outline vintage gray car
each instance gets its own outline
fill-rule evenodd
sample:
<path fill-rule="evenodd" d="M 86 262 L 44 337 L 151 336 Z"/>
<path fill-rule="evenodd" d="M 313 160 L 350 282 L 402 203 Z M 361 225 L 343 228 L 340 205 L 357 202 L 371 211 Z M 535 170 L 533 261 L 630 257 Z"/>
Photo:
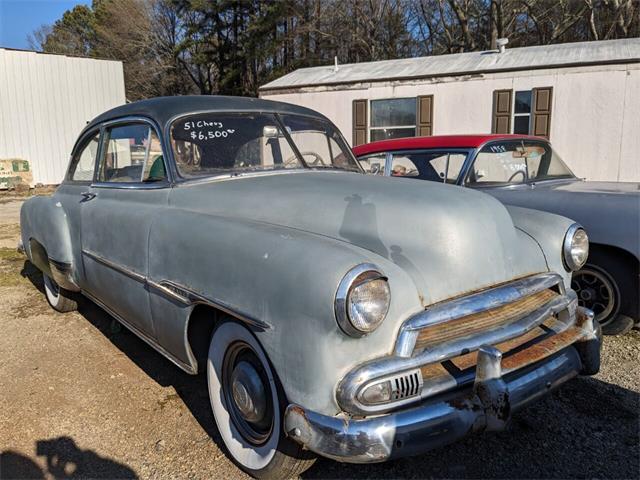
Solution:
<path fill-rule="evenodd" d="M 78 292 L 97 303 L 176 365 L 192 375 L 206 369 L 212 410 L 223 444 L 238 466 L 256 477 L 287 477 L 306 470 L 317 454 L 345 462 L 378 462 L 439 447 L 475 431 L 502 429 L 514 411 L 576 375 L 593 374 L 599 370 L 600 335 L 591 311 L 580 307 L 570 284 L 571 271 L 581 267 L 589 251 L 585 231 L 564 217 L 518 208 L 506 208 L 492 197 L 475 191 L 427 182 L 403 182 L 363 174 L 339 131 L 325 117 L 311 110 L 282 103 L 230 97 L 178 97 L 146 100 L 115 108 L 89 122 L 73 149 L 67 177 L 54 194 L 25 201 L 21 214 L 23 248 L 31 262 L 44 273 L 47 300 L 58 311 L 75 309 Z"/>
<path fill-rule="evenodd" d="M 573 275 L 573 288 L 578 293 L 579 304 L 593 311 L 605 334 L 622 334 L 640 322 L 640 184 L 631 182 L 601 182 L 581 180 L 572 173 L 544 138 L 522 135 L 444 135 L 427 137 L 405 138 L 375 142 L 354 147 L 354 153 L 368 170 L 372 164 L 380 174 L 449 183 L 474 188 L 494 196 L 505 204 L 542 210 L 571 218 L 581 224 L 589 234 L 590 251 L 587 263 Z"/>

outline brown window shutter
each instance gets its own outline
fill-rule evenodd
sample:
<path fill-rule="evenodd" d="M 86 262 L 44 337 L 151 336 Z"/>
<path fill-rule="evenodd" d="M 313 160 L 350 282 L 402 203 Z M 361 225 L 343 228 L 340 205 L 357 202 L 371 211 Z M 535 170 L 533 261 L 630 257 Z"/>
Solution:
<path fill-rule="evenodd" d="M 550 134 L 550 129 L 552 102 L 552 87 L 545 87 L 543 88 L 537 88 L 533 89 L 533 100 L 532 123 L 531 133 L 534 135 L 544 137 L 548 139 Z"/>
<path fill-rule="evenodd" d="M 353 142 L 352 146 L 355 146 L 367 143 L 367 136 L 368 120 L 367 109 L 368 100 L 353 100 L 353 111 L 352 115 L 353 121 Z"/>
<path fill-rule="evenodd" d="M 509 90 L 495 90 L 493 93 L 493 106 L 492 129 L 492 133 L 501 134 L 507 134 L 511 133 L 512 94 L 512 90 L 508 89 Z"/>
<path fill-rule="evenodd" d="M 433 95 L 417 96 L 417 136 L 429 136 L 433 135 Z"/>

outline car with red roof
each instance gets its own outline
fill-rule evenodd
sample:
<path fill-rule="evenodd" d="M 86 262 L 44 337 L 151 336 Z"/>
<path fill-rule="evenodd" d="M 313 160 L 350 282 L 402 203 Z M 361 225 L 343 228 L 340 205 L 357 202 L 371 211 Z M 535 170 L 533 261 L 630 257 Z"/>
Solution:
<path fill-rule="evenodd" d="M 541 210 L 572 218 L 584 226 L 590 238 L 590 251 L 588 263 L 573 275 L 573 288 L 578 292 L 580 304 L 594 311 L 606 334 L 623 334 L 640 321 L 640 184 L 629 182 L 605 182 L 587 181 L 577 178 L 544 138 L 525 135 L 480 134 L 476 135 L 451 135 L 389 139 L 354 147 L 353 152 L 366 172 L 374 174 L 432 181 L 476 189 L 492 195 L 507 205 Z"/>

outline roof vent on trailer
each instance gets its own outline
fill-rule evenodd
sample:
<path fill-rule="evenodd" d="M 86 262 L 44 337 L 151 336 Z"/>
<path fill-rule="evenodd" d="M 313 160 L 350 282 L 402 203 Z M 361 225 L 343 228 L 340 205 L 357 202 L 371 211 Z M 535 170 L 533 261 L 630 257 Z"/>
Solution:
<path fill-rule="evenodd" d="M 506 49 L 506 45 L 508 44 L 509 40 L 508 38 L 500 38 L 496 40 L 496 42 L 498 49 L 498 53 L 504 53 Z"/>

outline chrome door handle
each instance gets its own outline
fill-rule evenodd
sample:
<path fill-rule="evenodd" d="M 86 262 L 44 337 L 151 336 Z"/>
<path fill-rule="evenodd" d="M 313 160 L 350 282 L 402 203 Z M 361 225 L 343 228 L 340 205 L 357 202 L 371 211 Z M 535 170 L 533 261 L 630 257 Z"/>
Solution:
<path fill-rule="evenodd" d="M 90 192 L 82 192 L 81 195 L 83 197 L 81 201 L 81 202 L 85 202 L 89 201 L 93 199 L 97 196 L 97 194 Z"/>

